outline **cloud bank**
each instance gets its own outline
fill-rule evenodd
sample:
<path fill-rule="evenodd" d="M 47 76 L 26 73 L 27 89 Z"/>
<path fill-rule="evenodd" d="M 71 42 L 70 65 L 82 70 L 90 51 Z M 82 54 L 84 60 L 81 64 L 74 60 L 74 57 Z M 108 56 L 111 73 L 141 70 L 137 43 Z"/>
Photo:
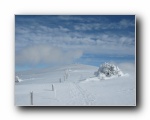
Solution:
<path fill-rule="evenodd" d="M 38 45 L 34 46 L 28 47 L 24 49 L 18 53 L 16 55 L 16 63 L 19 64 L 29 63 L 30 64 L 37 64 L 41 63 L 52 64 L 56 64 L 71 63 L 72 61 L 81 57 L 83 53 L 81 53 L 83 52 L 79 50 L 73 51 L 64 51 L 57 47 L 54 47 L 46 45 Z"/>

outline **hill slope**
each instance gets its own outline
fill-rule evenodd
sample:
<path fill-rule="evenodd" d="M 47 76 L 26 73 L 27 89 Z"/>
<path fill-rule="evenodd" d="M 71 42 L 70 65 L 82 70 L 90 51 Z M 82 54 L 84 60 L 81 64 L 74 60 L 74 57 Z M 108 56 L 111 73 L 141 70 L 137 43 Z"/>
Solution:
<path fill-rule="evenodd" d="M 98 70 L 98 67 L 91 66 L 78 64 L 75 65 L 70 65 L 58 68 L 56 68 L 50 69 L 50 68 L 32 71 L 20 72 L 19 72 L 15 74 L 19 76 L 19 78 L 24 81 L 15 84 L 15 104 L 18 106 L 26 106 L 31 105 L 31 103 L 30 92 L 33 91 L 33 105 L 40 106 L 95 106 L 135 106 L 136 104 L 136 98 L 135 77 L 133 73 L 128 76 L 126 76 L 114 78 L 107 80 L 100 80 L 96 77 L 94 76 L 94 72 Z M 128 71 L 128 69 L 125 70 Z"/>

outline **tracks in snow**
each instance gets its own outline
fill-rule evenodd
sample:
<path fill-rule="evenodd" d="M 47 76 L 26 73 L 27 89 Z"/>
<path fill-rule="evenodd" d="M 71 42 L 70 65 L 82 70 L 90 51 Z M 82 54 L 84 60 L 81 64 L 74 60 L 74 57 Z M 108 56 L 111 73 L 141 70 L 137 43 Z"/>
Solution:
<path fill-rule="evenodd" d="M 88 106 L 93 105 L 94 101 L 95 101 L 95 97 L 91 94 L 86 91 L 79 86 L 79 84 L 75 83 L 69 83 L 70 88 L 71 102 L 72 104 L 77 105 L 90 105 Z"/>

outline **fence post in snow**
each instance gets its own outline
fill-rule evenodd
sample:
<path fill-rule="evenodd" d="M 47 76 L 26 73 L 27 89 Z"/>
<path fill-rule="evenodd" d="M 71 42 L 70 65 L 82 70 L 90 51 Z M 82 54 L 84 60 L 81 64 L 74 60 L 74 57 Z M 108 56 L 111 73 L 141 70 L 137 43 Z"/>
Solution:
<path fill-rule="evenodd" d="M 61 84 L 61 77 L 59 80 Z"/>
<path fill-rule="evenodd" d="M 54 91 L 54 85 L 52 83 L 52 91 Z"/>
<path fill-rule="evenodd" d="M 54 85 L 52 83 L 52 90 L 54 94 L 54 98 L 56 98 L 56 88 L 54 91 Z"/>
<path fill-rule="evenodd" d="M 33 104 L 33 91 L 31 91 L 30 94 L 30 99 L 31 101 L 30 100 L 32 106 Z"/>

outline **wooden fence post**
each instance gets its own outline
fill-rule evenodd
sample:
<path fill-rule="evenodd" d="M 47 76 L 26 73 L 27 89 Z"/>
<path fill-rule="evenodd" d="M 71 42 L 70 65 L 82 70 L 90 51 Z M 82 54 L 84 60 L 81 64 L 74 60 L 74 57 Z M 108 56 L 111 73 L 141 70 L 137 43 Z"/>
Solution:
<path fill-rule="evenodd" d="M 54 85 L 52 83 L 52 91 L 54 91 Z"/>
<path fill-rule="evenodd" d="M 30 100 L 32 106 L 33 104 L 33 91 L 31 91 L 30 94 L 30 99 L 31 101 Z"/>

